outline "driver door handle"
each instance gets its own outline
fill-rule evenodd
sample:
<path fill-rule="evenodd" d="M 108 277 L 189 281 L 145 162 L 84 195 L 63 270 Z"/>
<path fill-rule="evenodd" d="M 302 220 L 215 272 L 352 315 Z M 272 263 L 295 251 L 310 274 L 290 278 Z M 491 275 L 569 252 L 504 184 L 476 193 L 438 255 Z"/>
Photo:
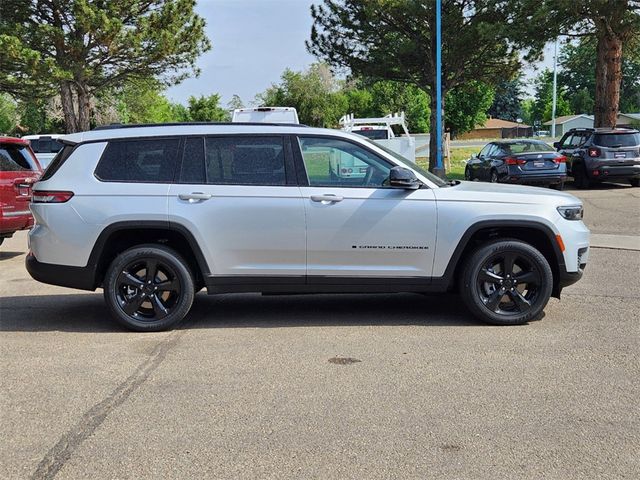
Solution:
<path fill-rule="evenodd" d="M 321 195 L 311 195 L 310 198 L 313 202 L 331 203 L 335 203 L 339 202 L 343 200 L 343 198 L 344 197 L 331 194 L 325 194 Z"/>
<path fill-rule="evenodd" d="M 184 200 L 190 203 L 195 203 L 205 201 L 212 198 L 212 194 L 207 194 L 200 192 L 193 192 L 189 194 L 179 194 L 178 197 L 180 200 Z"/>

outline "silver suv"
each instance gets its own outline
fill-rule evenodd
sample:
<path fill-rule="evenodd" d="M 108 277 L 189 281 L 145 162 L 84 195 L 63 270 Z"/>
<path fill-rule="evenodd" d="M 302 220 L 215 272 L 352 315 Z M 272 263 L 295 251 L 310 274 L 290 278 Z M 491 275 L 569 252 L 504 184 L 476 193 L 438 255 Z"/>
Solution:
<path fill-rule="evenodd" d="M 31 206 L 37 224 L 29 234 L 30 252 L 26 261 L 29 274 L 41 282 L 88 290 L 102 287 L 107 305 L 117 320 L 133 330 L 152 331 L 170 328 L 187 315 L 197 291 L 205 287 L 210 294 L 233 292 L 292 293 L 459 292 L 473 314 L 492 324 L 521 324 L 540 316 L 551 295 L 559 297 L 562 288 L 579 280 L 588 257 L 589 232 L 582 221 L 582 202 L 568 194 L 532 187 L 443 181 L 396 154 L 360 136 L 338 131 L 291 124 L 187 124 L 105 128 L 62 137 L 65 146 L 36 185 Z"/>

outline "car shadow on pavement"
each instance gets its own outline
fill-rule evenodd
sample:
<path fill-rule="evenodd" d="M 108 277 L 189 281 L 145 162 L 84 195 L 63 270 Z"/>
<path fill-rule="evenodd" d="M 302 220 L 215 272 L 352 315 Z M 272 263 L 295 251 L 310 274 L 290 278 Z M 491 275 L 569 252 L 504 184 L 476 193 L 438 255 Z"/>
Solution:
<path fill-rule="evenodd" d="M 5 251 L 0 251 L 0 260 L 5 260 L 13 258 L 23 254 L 25 252 Z"/>
<path fill-rule="evenodd" d="M 427 327 L 444 326 L 485 326 L 465 309 L 458 296 L 450 295 L 388 294 L 368 295 L 310 295 L 264 296 L 257 294 L 232 294 L 211 296 L 201 293 L 196 298 L 191 311 L 179 328 L 192 329 L 223 328 L 265 328 L 343 326 L 387 326 L 420 325 Z M 49 331 L 74 332 L 128 332 L 111 318 L 101 294 L 82 294 L 4 297 L 0 299 L 0 331 L 8 332 Z"/>

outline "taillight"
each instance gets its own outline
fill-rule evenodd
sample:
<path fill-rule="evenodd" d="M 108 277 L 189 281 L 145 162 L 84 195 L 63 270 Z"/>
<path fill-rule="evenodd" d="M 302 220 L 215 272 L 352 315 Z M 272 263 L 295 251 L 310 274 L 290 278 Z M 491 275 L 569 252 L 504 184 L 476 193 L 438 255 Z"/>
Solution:
<path fill-rule="evenodd" d="M 73 197 L 74 193 L 69 191 L 33 191 L 32 196 L 32 203 L 65 203 Z"/>
<path fill-rule="evenodd" d="M 600 149 L 591 147 L 591 148 L 588 149 L 588 155 L 591 157 L 600 157 L 601 153 Z"/>
<path fill-rule="evenodd" d="M 554 157 L 554 162 L 558 164 L 561 163 L 566 163 L 566 157 L 564 156 L 559 156 L 555 158 Z"/>
<path fill-rule="evenodd" d="M 522 159 L 517 159 L 512 157 L 508 157 L 505 159 L 505 163 L 508 165 L 522 165 L 526 164 L 526 160 Z"/>

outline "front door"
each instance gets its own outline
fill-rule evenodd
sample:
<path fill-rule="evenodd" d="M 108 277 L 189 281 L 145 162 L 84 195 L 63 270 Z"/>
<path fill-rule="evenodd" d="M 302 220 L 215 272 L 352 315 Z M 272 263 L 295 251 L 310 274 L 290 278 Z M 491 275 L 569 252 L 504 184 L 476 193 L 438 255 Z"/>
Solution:
<path fill-rule="evenodd" d="M 212 276 L 211 282 L 218 280 L 222 284 L 237 282 L 266 282 L 283 280 L 289 283 L 304 283 L 306 265 L 305 222 L 304 206 L 292 167 L 291 150 L 288 137 L 276 135 L 230 135 L 226 136 L 195 137 L 186 139 L 178 183 L 171 185 L 169 197 L 169 221 L 181 224 L 192 232 L 202 249 Z"/>
<path fill-rule="evenodd" d="M 433 193 L 430 189 L 409 190 L 392 188 L 387 185 L 390 170 L 394 165 L 371 150 L 349 140 L 317 136 L 300 136 L 299 141 L 301 155 L 297 159 L 303 163 L 305 177 L 301 182 L 309 185 L 301 187 L 307 222 L 307 265 L 308 283 L 332 282 L 331 277 L 349 277 L 381 279 L 390 278 L 408 279 L 412 277 L 431 277 L 436 234 L 436 205 Z"/>

